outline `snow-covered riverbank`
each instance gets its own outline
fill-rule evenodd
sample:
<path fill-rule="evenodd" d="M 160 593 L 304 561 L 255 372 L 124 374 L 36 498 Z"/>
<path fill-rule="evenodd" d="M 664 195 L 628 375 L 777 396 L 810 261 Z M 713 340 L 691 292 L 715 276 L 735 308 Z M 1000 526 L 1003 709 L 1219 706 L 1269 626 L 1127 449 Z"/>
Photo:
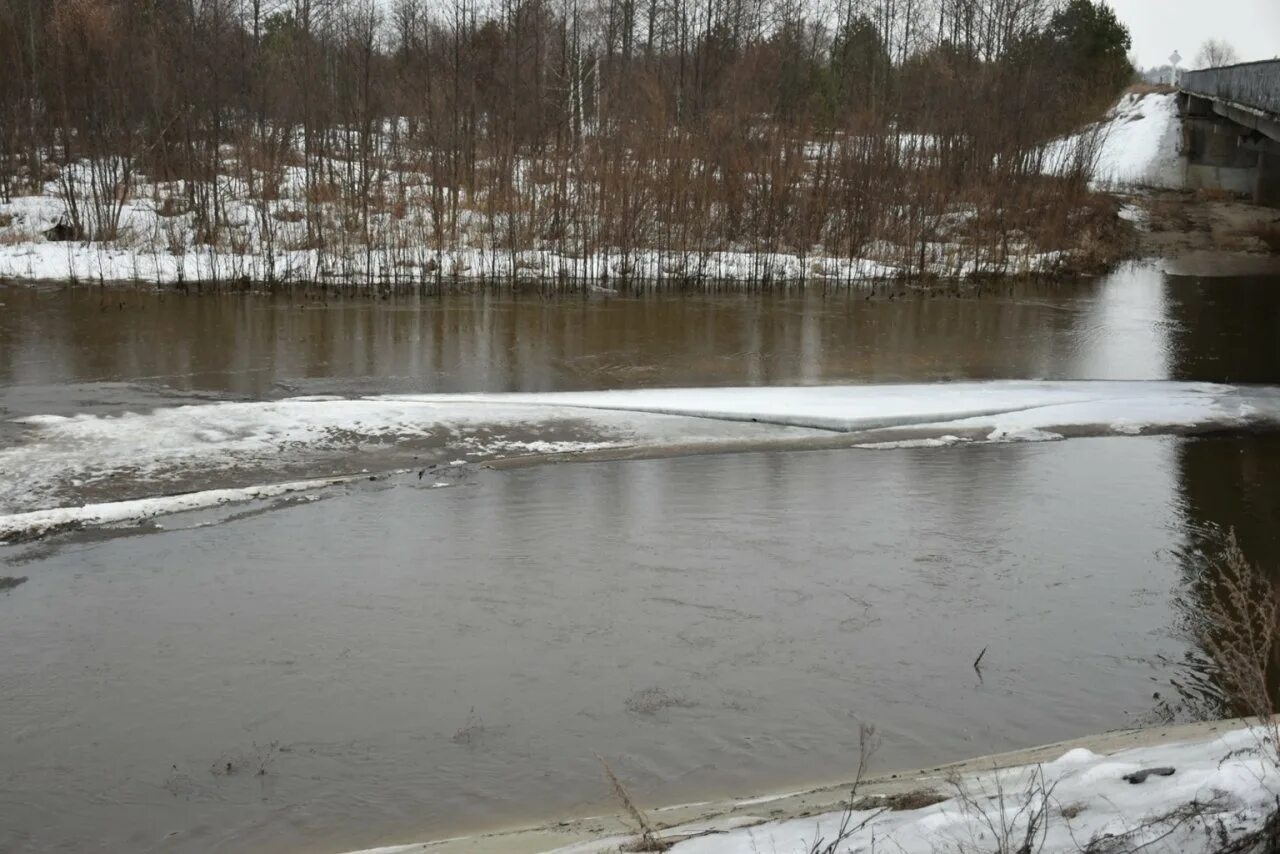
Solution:
<path fill-rule="evenodd" d="M 649 819 L 676 854 L 727 854 L 892 851 L 914 854 L 1035 851 L 1053 854 L 1084 851 L 1211 852 L 1226 850 L 1261 853 L 1269 850 L 1257 836 L 1275 813 L 1280 792 L 1280 766 L 1267 729 L 1234 722 L 1211 723 L 1115 733 L 916 772 L 882 776 L 862 782 L 854 798 L 856 809 L 846 810 L 850 785 L 720 803 L 694 804 L 652 811 Z M 561 854 L 611 854 L 636 839 L 616 818 L 600 817 L 487 835 L 371 849 L 363 854 L 550 853 Z"/>
<path fill-rule="evenodd" d="M 810 255 L 779 251 L 755 252 L 742 249 L 675 250 L 602 248 L 586 254 L 570 254 L 551 248 L 510 250 L 486 245 L 479 235 L 471 244 L 439 249 L 415 241 L 369 249 L 354 245 L 339 249 L 298 248 L 305 240 L 300 234 L 278 247 L 265 247 L 255 236 L 244 251 L 196 245 L 189 223 L 168 220 L 146 201 L 127 205 L 123 221 L 127 239 L 110 242 L 48 240 L 44 235 L 63 219 L 63 206 L 51 187 L 45 194 L 0 205 L 0 279 L 23 281 L 70 281 L 96 283 L 272 282 L 404 286 L 500 280 L 590 283 L 603 288 L 616 281 L 745 281 L 850 283 L 881 281 L 917 274 L 916 264 L 902 262 L 904 254 L 921 263 L 928 274 L 955 279 L 979 275 L 1024 275 L 1054 272 L 1071 260 L 1067 252 L 1015 245 L 1001 257 L 967 244 L 963 238 L 942 236 L 913 252 L 912 248 L 879 243 L 865 257 L 839 257 L 816 246 Z M 951 225 L 962 227 L 974 214 L 961 209 L 950 216 Z M 253 232 L 254 213 L 246 203 L 239 219 Z"/>
<path fill-rule="evenodd" d="M 378 173 L 379 194 L 393 185 L 398 200 L 357 205 L 328 199 L 303 168 L 285 166 L 277 177 L 256 174 L 230 150 L 224 153 L 227 174 L 211 189 L 132 173 L 112 208 L 111 240 L 91 240 L 88 225 L 79 234 L 70 211 L 103 194 L 92 162 L 67 164 L 35 194 L 20 195 L 0 204 L 0 279 L 113 283 L 294 282 L 360 286 L 414 287 L 483 280 L 521 280 L 604 287 L 618 281 L 740 281 L 852 283 L 920 276 L 1024 275 L 1068 271 L 1098 264 L 1117 252 L 1114 206 L 1086 198 L 1062 203 L 1071 208 L 1049 213 L 1037 202 L 976 191 L 927 206 L 906 193 L 886 201 L 874 228 L 851 243 L 820 230 L 800 245 L 773 238 L 763 242 L 727 233 L 690 237 L 688 224 L 662 222 L 654 214 L 622 244 L 591 236 L 604 231 L 597 221 L 579 223 L 580 237 L 545 237 L 557 230 L 539 220 L 555 201 L 554 189 L 539 182 L 537 163 L 519 164 L 512 181 L 530 208 L 518 214 L 487 208 L 480 192 L 463 199 L 445 222 L 425 175 L 387 167 Z M 1095 190 L 1135 186 L 1180 187 L 1177 110 L 1172 94 L 1126 94 L 1101 122 L 1039 151 L 1033 172 L 1047 175 L 1036 190 L 1062 202 L 1060 184 L 1091 164 Z M 896 132 L 878 143 L 903 149 L 912 175 L 928 173 L 940 158 L 929 137 Z M 217 196 L 215 222 L 195 211 L 190 196 Z M 808 146 L 805 169 L 832 156 L 831 141 Z M 335 160 L 329 171 L 352 166 Z"/>

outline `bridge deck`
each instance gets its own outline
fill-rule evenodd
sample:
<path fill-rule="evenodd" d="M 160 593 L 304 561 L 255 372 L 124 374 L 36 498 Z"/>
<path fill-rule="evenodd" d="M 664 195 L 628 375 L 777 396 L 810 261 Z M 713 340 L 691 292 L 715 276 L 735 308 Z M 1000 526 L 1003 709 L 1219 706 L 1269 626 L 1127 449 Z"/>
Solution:
<path fill-rule="evenodd" d="M 1187 93 L 1258 113 L 1265 114 L 1266 118 L 1280 119 L 1280 60 L 1263 61 L 1188 72 L 1182 77 L 1182 89 Z"/>

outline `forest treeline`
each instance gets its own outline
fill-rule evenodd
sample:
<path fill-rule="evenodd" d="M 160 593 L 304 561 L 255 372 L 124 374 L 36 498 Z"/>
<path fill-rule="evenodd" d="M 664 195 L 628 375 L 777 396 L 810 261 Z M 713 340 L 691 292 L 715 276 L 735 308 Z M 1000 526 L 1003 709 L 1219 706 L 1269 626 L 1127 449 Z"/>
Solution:
<path fill-rule="evenodd" d="M 637 250 L 784 252 L 854 258 L 891 250 L 896 262 L 919 268 L 962 243 L 990 263 L 1017 246 L 1047 250 L 1068 237 L 1087 197 L 1088 151 L 1047 169 L 1045 143 L 1098 113 L 1130 79 L 1127 33 L 1104 3 L 1089 0 L 284 0 L 0 0 L 0 201 L 56 186 L 65 218 L 61 235 L 86 240 L 119 240 L 130 205 L 147 199 L 157 216 L 154 235 L 176 253 L 204 246 L 227 252 L 415 250 L 406 265 L 463 245 L 510 252 L 542 250 L 568 257 Z"/>

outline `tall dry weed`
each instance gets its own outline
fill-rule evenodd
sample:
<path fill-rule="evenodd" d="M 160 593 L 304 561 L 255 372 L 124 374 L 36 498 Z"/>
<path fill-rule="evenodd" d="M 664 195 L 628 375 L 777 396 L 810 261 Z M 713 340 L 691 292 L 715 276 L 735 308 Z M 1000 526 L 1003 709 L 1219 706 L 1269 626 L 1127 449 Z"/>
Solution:
<path fill-rule="evenodd" d="M 1257 719 L 1264 732 L 1276 761 L 1280 764 L 1280 720 L 1277 716 L 1277 697 L 1280 693 L 1280 588 L 1274 580 L 1248 560 L 1233 530 L 1228 533 L 1220 555 L 1214 564 L 1216 572 L 1208 584 L 1203 603 L 1204 626 L 1200 634 L 1201 643 L 1215 665 L 1220 688 L 1234 712 Z"/>

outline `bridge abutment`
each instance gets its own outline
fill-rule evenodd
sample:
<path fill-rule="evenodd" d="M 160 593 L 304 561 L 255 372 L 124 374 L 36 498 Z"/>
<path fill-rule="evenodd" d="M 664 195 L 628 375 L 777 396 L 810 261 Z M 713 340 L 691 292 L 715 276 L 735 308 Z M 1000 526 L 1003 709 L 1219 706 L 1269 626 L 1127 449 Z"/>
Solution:
<path fill-rule="evenodd" d="M 1248 196 L 1257 204 L 1280 207 L 1280 111 L 1280 62 L 1264 62 L 1191 72 L 1186 76 L 1179 103 L 1183 119 L 1182 152 L 1185 162 L 1184 185 L 1189 189 L 1215 189 Z"/>
<path fill-rule="evenodd" d="M 1250 139 L 1250 131 L 1218 116 L 1198 117 L 1188 114 L 1182 122 L 1182 152 L 1186 161 L 1184 179 L 1186 189 L 1218 190 L 1251 197 L 1257 204 L 1280 204 L 1280 190 L 1276 187 L 1280 179 L 1280 147 L 1274 152 L 1261 150 L 1257 141 Z"/>
<path fill-rule="evenodd" d="M 1259 171 L 1255 196 L 1255 203 L 1272 207 L 1280 207 L 1280 153 L 1272 152 L 1264 152 L 1260 154 Z"/>

